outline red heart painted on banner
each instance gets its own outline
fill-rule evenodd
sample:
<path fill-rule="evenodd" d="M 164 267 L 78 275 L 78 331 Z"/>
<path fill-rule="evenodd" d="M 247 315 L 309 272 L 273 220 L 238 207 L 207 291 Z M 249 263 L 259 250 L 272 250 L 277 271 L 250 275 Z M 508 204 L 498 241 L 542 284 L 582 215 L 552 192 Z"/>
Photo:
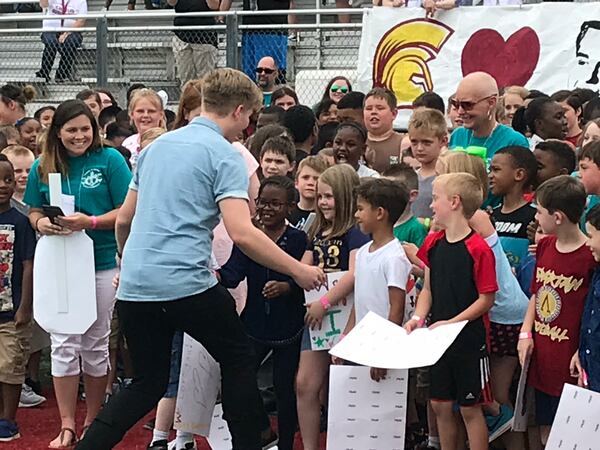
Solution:
<path fill-rule="evenodd" d="M 481 71 L 489 73 L 496 79 L 499 87 L 504 87 L 512 85 L 524 86 L 531 77 L 539 59 L 540 51 L 540 41 L 535 31 L 527 26 L 515 32 L 506 40 L 494 29 L 480 29 L 469 38 L 462 51 L 461 63 L 463 76 L 473 72 Z"/>

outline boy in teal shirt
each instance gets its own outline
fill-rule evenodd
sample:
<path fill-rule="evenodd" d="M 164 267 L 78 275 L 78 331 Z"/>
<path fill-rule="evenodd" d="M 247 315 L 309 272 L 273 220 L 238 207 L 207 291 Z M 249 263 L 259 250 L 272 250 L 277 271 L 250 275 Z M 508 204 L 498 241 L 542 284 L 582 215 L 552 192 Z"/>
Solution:
<path fill-rule="evenodd" d="M 400 241 L 414 244 L 420 248 L 427 234 L 427 230 L 423 224 L 413 215 L 411 207 L 418 195 L 418 177 L 414 169 L 406 164 L 402 163 L 391 167 L 383 173 L 384 177 L 391 179 L 401 184 L 409 192 L 409 201 L 403 213 L 396 223 L 393 229 L 394 236 Z"/>

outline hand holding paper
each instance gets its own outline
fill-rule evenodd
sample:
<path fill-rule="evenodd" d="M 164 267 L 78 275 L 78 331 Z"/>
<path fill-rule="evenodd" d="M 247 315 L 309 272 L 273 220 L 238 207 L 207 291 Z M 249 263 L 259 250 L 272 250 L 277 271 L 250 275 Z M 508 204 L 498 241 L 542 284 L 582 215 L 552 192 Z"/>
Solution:
<path fill-rule="evenodd" d="M 386 320 L 371 311 L 343 340 L 330 350 L 331 355 L 366 366 L 393 369 L 403 369 L 428 366 L 435 364 L 453 342 L 467 323 L 467 321 L 448 324 L 442 324 L 434 329 L 420 328 L 409 334 L 405 329 Z"/>

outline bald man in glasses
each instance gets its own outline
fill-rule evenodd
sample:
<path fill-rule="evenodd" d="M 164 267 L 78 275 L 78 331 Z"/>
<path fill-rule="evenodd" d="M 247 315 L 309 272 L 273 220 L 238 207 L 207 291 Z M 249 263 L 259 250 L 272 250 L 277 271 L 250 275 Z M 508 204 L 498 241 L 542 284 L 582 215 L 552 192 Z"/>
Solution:
<path fill-rule="evenodd" d="M 499 124 L 496 120 L 495 114 L 499 93 L 496 81 L 492 76 L 484 72 L 476 72 L 466 75 L 459 84 L 456 94 L 451 100 L 451 106 L 457 110 L 458 116 L 463 122 L 463 126 L 456 128 L 450 137 L 449 148 L 464 147 L 482 147 L 486 149 L 486 157 L 488 164 L 498 149 L 510 146 L 518 146 L 529 147 L 526 137 L 505 125 Z"/>
<path fill-rule="evenodd" d="M 269 56 L 266 56 L 260 59 L 256 67 L 256 77 L 257 83 L 263 94 L 263 102 L 266 107 L 270 106 L 272 93 L 276 88 L 276 84 L 279 73 L 279 69 L 273 57 Z"/>

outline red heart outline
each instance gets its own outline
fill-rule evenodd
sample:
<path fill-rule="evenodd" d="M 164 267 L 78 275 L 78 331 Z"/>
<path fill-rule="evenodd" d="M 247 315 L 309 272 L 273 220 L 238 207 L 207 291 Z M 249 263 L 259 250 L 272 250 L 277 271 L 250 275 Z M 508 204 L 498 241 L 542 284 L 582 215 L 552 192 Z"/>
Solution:
<path fill-rule="evenodd" d="M 499 87 L 504 87 L 513 85 L 524 86 L 530 79 L 539 61 L 540 49 L 540 41 L 535 31 L 529 27 L 523 27 L 511 35 L 506 41 L 495 29 L 481 29 L 474 33 L 466 43 L 462 51 L 461 64 L 463 76 L 473 72 L 483 71 L 490 74 L 495 78 Z"/>

